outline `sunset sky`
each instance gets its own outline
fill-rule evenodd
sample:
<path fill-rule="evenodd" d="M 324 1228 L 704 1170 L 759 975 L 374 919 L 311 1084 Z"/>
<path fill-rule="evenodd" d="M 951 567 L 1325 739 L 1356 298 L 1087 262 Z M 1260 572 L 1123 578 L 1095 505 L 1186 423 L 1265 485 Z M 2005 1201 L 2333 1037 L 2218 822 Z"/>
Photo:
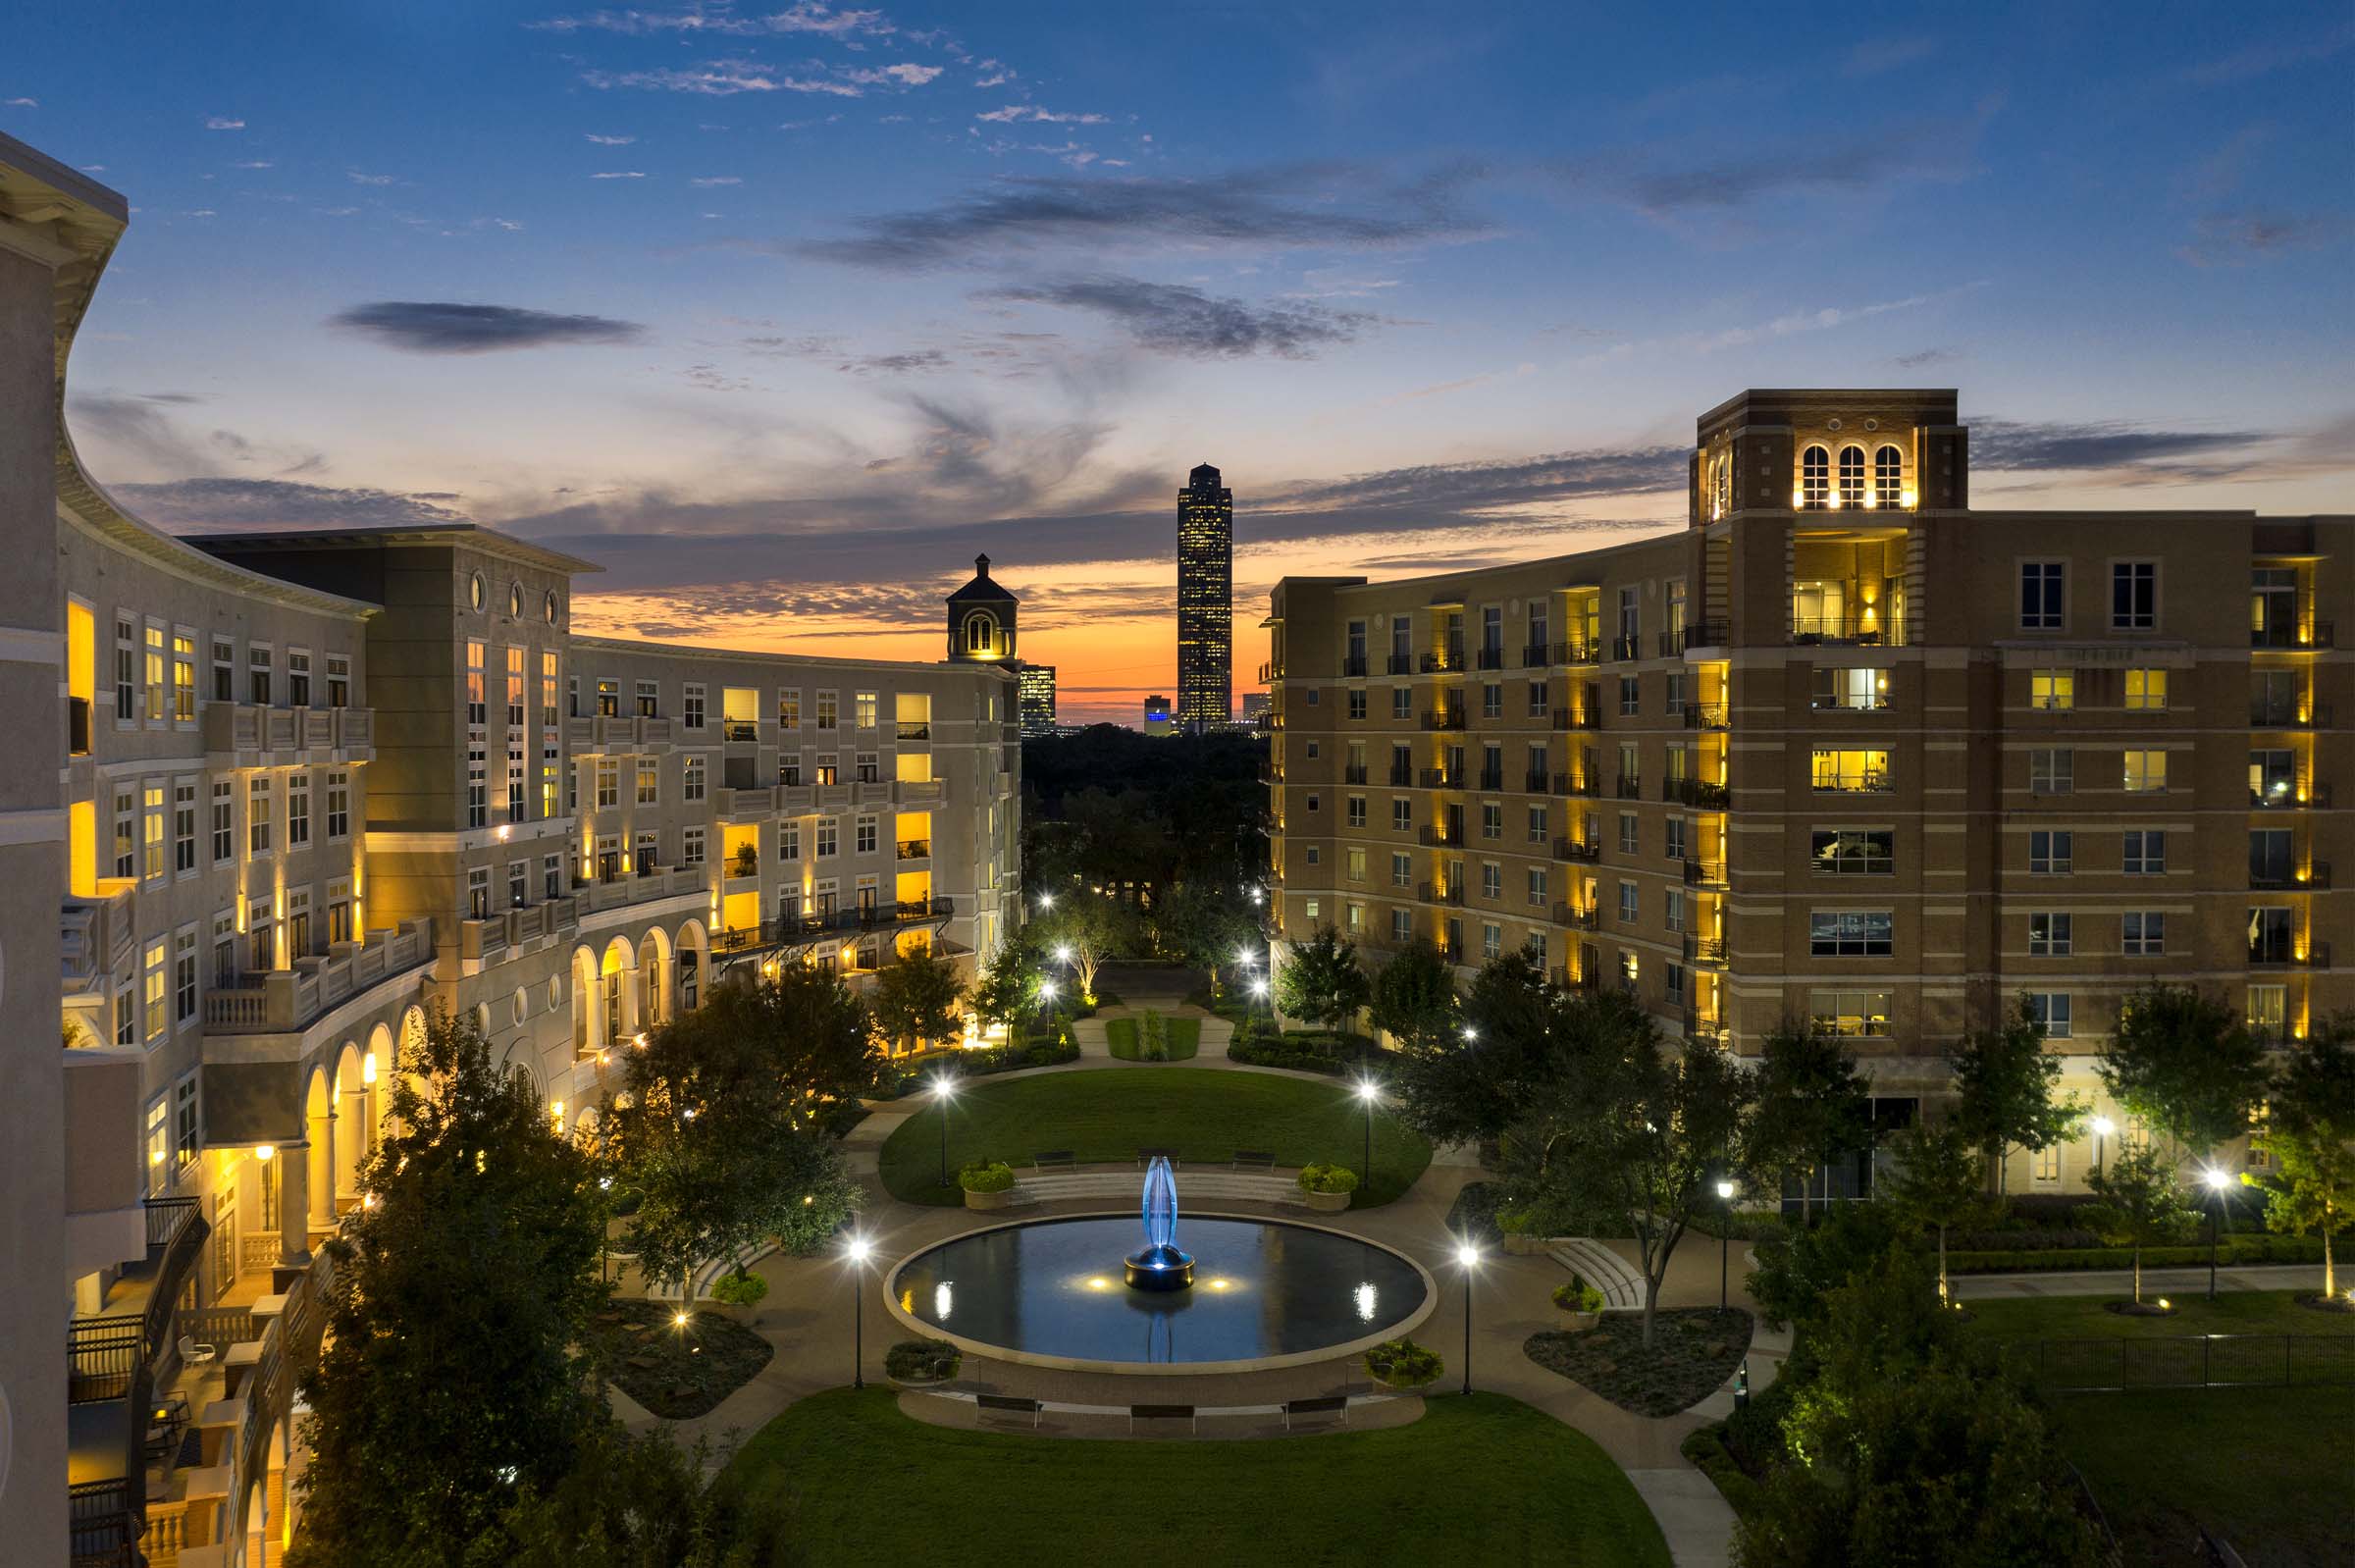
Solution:
<path fill-rule="evenodd" d="M 1141 693 L 1173 690 L 1176 493 L 1196 461 L 1219 464 L 1236 495 L 1236 692 L 1253 688 L 1268 586 L 1286 571 L 1399 574 L 1586 548 L 1677 521 L 1694 416 L 1745 386 L 1957 386 L 1974 432 L 1975 503 L 2355 510 L 2355 22 L 2347 5 L 1801 9 L 1355 4 L 670 4 L 607 11 L 465 0 L 217 5 L 90 3 L 16 8 L 0 57 L 0 129 L 124 191 L 134 215 L 76 349 L 68 420 L 90 470 L 131 507 L 169 529 L 477 520 L 604 562 L 576 606 L 582 628 L 756 647 L 937 657 L 944 596 L 984 549 L 1024 602 L 1024 653 L 1060 665 L 1065 716 L 1135 721 Z"/>

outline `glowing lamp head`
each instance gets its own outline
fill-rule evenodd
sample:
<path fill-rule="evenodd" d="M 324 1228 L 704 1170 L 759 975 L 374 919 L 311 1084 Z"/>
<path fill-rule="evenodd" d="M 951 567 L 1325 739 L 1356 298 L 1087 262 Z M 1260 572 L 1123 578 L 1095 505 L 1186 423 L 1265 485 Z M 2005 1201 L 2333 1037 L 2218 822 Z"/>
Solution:
<path fill-rule="evenodd" d="M 1730 1200 L 1734 1193 L 1734 1183 L 1730 1180 L 1720 1179 L 1715 1185 L 1716 1194 L 1723 1200 Z"/>
<path fill-rule="evenodd" d="M 845 1249 L 847 1257 L 855 1264 L 864 1264 L 871 1254 L 871 1241 L 863 1235 L 854 1234 L 847 1240 Z"/>
<path fill-rule="evenodd" d="M 265 1144 L 257 1146 L 255 1150 L 255 1156 L 258 1162 L 267 1163 L 272 1160 L 277 1152 L 274 1145 Z"/>
<path fill-rule="evenodd" d="M 1059 945 L 1053 951 L 1053 956 L 1056 962 L 1068 966 L 1073 962 L 1073 949 L 1068 945 Z"/>
<path fill-rule="evenodd" d="M 1050 978 L 1042 978 L 1038 983 L 1038 993 L 1043 998 L 1052 999 L 1057 993 L 1057 987 L 1055 981 Z"/>
<path fill-rule="evenodd" d="M 1355 1087 L 1355 1092 L 1360 1099 L 1370 1104 L 1381 1098 L 1381 1087 L 1379 1083 L 1370 1079 L 1359 1081 Z"/>
<path fill-rule="evenodd" d="M 953 1098 L 957 1086 L 954 1077 L 945 1073 L 937 1076 L 932 1080 L 933 1091 L 938 1098 L 945 1100 Z"/>
<path fill-rule="evenodd" d="M 2106 1117 L 2095 1117 L 2091 1123 L 2091 1127 L 2098 1135 L 2107 1136 L 2116 1130 L 2114 1122 Z"/>
<path fill-rule="evenodd" d="M 675 1327 L 685 1328 L 689 1321 L 689 1315 L 684 1309 L 674 1313 L 673 1323 Z"/>
<path fill-rule="evenodd" d="M 2223 1191 L 2230 1182 L 2229 1174 L 2220 1169 L 2211 1168 L 2204 1172 L 2203 1176 L 2206 1183 L 2212 1190 Z"/>
<path fill-rule="evenodd" d="M 1481 1260 L 1481 1253 L 1477 1246 L 1469 1242 L 1460 1244 L 1456 1253 L 1456 1262 L 1463 1268 L 1467 1270 L 1477 1267 Z"/>
<path fill-rule="evenodd" d="M 1257 978 L 1251 984 L 1251 993 L 1254 997 L 1264 999 L 1269 995 L 1269 982 L 1263 978 Z"/>
<path fill-rule="evenodd" d="M 1051 911 L 1055 903 L 1055 896 L 1051 893 L 1041 893 L 1039 902 L 1041 910 Z"/>
<path fill-rule="evenodd" d="M 1466 1023 L 1462 1030 L 1462 1036 L 1468 1042 L 1476 1042 L 1479 1036 L 1477 1027 Z"/>

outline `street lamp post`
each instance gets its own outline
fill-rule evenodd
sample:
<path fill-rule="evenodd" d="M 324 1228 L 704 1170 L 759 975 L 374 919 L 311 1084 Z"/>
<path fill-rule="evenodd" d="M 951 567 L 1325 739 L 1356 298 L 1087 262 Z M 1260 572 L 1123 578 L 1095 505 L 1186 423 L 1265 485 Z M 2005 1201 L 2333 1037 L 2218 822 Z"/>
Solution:
<path fill-rule="evenodd" d="M 1365 1107 L 1366 1115 L 1363 1164 L 1360 1173 L 1361 1181 L 1371 1183 L 1371 1145 L 1375 1107 L 1381 1096 L 1381 1085 L 1373 1079 L 1363 1079 L 1358 1082 L 1356 1091 Z"/>
<path fill-rule="evenodd" d="M 945 1189 L 950 1184 L 946 1156 L 946 1143 L 948 1107 L 955 1091 L 955 1080 L 944 1072 L 934 1078 L 933 1085 L 936 1108 L 940 1117 L 940 1164 L 938 1184 Z"/>
<path fill-rule="evenodd" d="M 2220 1220 L 2224 1190 L 2229 1178 L 2228 1174 L 2219 1169 L 2211 1168 L 2205 1172 L 2205 1180 L 2211 1191 L 2210 1222 L 2211 1258 L 2207 1297 L 2212 1304 L 2216 1299 L 2218 1284 L 2218 1260 Z"/>
<path fill-rule="evenodd" d="M 1720 1179 L 1716 1184 L 1716 1192 L 1721 1201 L 1721 1314 L 1728 1309 L 1728 1287 L 1730 1245 L 1730 1202 L 1735 1186 L 1730 1179 Z"/>
<path fill-rule="evenodd" d="M 2095 1164 L 2097 1173 L 2104 1169 L 2104 1154 L 2106 1137 L 2115 1130 L 2115 1123 L 2109 1117 L 2097 1117 L 2089 1124 L 2096 1136 L 2096 1159 Z"/>
<path fill-rule="evenodd" d="M 1466 1241 L 1458 1247 L 1457 1260 L 1463 1272 L 1464 1283 L 1464 1338 L 1461 1392 L 1467 1395 L 1472 1391 L 1470 1369 L 1472 1342 L 1472 1285 L 1474 1273 L 1482 1257 L 1476 1244 Z"/>
<path fill-rule="evenodd" d="M 846 1243 L 846 1252 L 854 1270 L 854 1389 L 863 1389 L 863 1281 L 864 1265 L 870 1251 L 870 1243 L 864 1236 L 854 1233 Z"/>

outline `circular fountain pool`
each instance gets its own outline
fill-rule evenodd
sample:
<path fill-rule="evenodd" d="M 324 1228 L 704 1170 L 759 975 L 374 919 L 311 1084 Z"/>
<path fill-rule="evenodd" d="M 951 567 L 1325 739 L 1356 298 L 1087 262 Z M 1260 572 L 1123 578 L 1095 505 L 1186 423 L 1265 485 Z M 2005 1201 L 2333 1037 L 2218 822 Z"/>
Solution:
<path fill-rule="evenodd" d="M 887 1301 L 896 1319 L 920 1333 L 947 1338 L 975 1355 L 1034 1365 L 1113 1372 L 1214 1373 L 1291 1365 L 1342 1356 L 1411 1330 L 1431 1313 L 1435 1288 L 1431 1276 L 1412 1261 L 1385 1247 L 1334 1230 L 1291 1223 L 1188 1215 L 1183 1222 L 1185 1246 L 1195 1259 L 1192 1288 L 1166 1292 L 1131 1288 L 1124 1281 L 1124 1255 L 1136 1244 L 1137 1220 L 1124 1215 L 1047 1220 L 972 1232 L 910 1256 L 889 1277 Z"/>

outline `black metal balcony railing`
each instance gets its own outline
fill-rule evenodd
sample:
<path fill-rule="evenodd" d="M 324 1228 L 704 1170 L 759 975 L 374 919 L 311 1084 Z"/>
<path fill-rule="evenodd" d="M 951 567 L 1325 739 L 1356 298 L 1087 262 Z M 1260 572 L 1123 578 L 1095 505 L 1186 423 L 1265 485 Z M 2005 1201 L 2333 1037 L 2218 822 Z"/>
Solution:
<path fill-rule="evenodd" d="M 1387 655 L 1387 670 L 1388 674 L 1396 675 L 1412 673 L 1414 662 L 1411 654 L 1394 652 Z"/>
<path fill-rule="evenodd" d="M 1897 617 L 1855 615 L 1834 617 L 1794 615 L 1791 627 L 1791 642 L 1805 646 L 1917 647 L 1921 639 L 1917 623 Z"/>
<path fill-rule="evenodd" d="M 1817 792 L 1861 793 L 1888 793 L 1894 790 L 1894 777 L 1885 770 L 1867 770 L 1858 773 L 1818 777 L 1811 787 Z"/>
<path fill-rule="evenodd" d="M 1280 661 L 1271 660 L 1259 666 L 1258 675 L 1259 684 L 1268 685 L 1282 680 L 1284 673 L 1284 665 Z"/>
<path fill-rule="evenodd" d="M 1419 885 L 1418 895 L 1420 902 L 1461 907 L 1464 902 L 1463 886 L 1459 883 L 1436 883 L 1426 882 Z"/>
<path fill-rule="evenodd" d="M 1640 657 L 1640 639 L 1635 634 L 1615 636 L 1610 642 L 1610 657 L 1612 661 L 1619 662 L 1633 661 Z"/>
<path fill-rule="evenodd" d="M 1663 780 L 1662 797 L 1664 801 L 1681 803 L 1690 807 L 1722 809 L 1729 803 L 1728 787 L 1724 784 L 1688 777 L 1676 777 Z"/>
<path fill-rule="evenodd" d="M 1427 652 L 1421 655 L 1420 664 L 1421 671 L 1425 673 L 1457 673 L 1465 669 L 1465 657 L 1462 648 L 1450 648 L 1444 651 Z"/>
<path fill-rule="evenodd" d="M 1344 783 L 1352 785 L 1366 785 L 1369 781 L 1369 769 L 1365 763 L 1351 763 L 1343 765 Z"/>
<path fill-rule="evenodd" d="M 143 1485 L 141 1495 L 134 1497 L 128 1478 L 69 1485 L 70 1568 L 140 1568 L 146 1561 L 137 1544 L 145 1527 Z"/>
<path fill-rule="evenodd" d="M 1427 731 L 1442 731 L 1461 730 L 1466 727 L 1465 711 L 1460 708 L 1444 708 L 1437 710 L 1425 710 L 1421 716 L 1421 727 Z"/>
<path fill-rule="evenodd" d="M 2330 967 L 2330 946 L 2327 943 L 2310 943 L 2302 952 L 2291 943 L 2281 940 L 2263 939 L 2249 943 L 2247 963 L 2254 967 L 2287 967 L 2325 968 Z"/>
<path fill-rule="evenodd" d="M 1418 842 L 1427 847 L 1443 847 L 1461 843 L 1460 834 L 1451 835 L 1443 825 L 1428 822 L 1418 830 Z"/>
<path fill-rule="evenodd" d="M 1622 773 L 1617 779 L 1615 787 L 1616 798 L 1624 800 L 1640 800 L 1642 796 L 1641 780 L 1640 775 L 1632 773 Z"/>
<path fill-rule="evenodd" d="M 1595 798 L 1597 793 L 1596 775 L 1591 771 L 1584 775 L 1575 777 L 1567 773 L 1555 773 L 1552 781 L 1554 794 L 1566 797 L 1583 798 Z"/>
<path fill-rule="evenodd" d="M 1553 919 L 1557 924 L 1574 929 L 1595 930 L 1597 925 L 1596 912 L 1593 906 L 1581 908 L 1565 903 L 1558 903 L 1553 906 Z"/>
<path fill-rule="evenodd" d="M 1546 772 L 1541 770 L 1526 773 L 1522 787 L 1522 793 L 1537 795 L 1548 794 L 1550 777 Z"/>
<path fill-rule="evenodd" d="M 1683 633 L 1683 646 L 1685 651 L 1705 648 L 1719 648 L 1727 646 L 1730 641 L 1728 623 L 1722 618 L 1701 620 L 1688 624 Z"/>
<path fill-rule="evenodd" d="M 2332 709 L 2327 705 L 2286 702 L 2253 702 L 2250 710 L 2251 728 L 2294 729 L 2316 729 L 2332 727 Z"/>
<path fill-rule="evenodd" d="M 1817 692 L 1810 695 L 1809 707 L 1815 711 L 1877 711 L 1886 709 L 1890 706 L 1887 694 L 1876 692 L 1861 700 L 1849 693 L 1841 692 Z"/>
<path fill-rule="evenodd" d="M 1726 945 L 1722 938 L 1689 935 L 1685 938 L 1684 949 L 1687 960 L 1690 964 L 1722 967 L 1727 963 Z"/>
<path fill-rule="evenodd" d="M 1549 661 L 1549 645 L 1544 642 L 1524 644 L 1521 654 L 1522 667 L 1531 668 L 1544 667 Z"/>
<path fill-rule="evenodd" d="M 1408 787 L 1415 783 L 1415 771 L 1411 765 L 1401 764 L 1391 766 L 1388 771 L 1387 780 L 1390 785 L 1398 787 Z"/>
<path fill-rule="evenodd" d="M 712 937 L 714 952 L 735 953 L 815 940 L 836 935 L 929 923 L 953 916 L 954 903 L 946 897 L 774 916 L 762 919 L 757 926 L 723 928 Z"/>
<path fill-rule="evenodd" d="M 1656 656 L 1667 658 L 1681 656 L 1686 647 L 1684 628 L 1665 630 L 1656 634 Z"/>
<path fill-rule="evenodd" d="M 2250 805 L 2252 809 L 2282 810 L 2329 809 L 2331 803 L 2331 788 L 2329 784 L 2308 781 L 2301 786 L 2285 783 L 2250 789 Z"/>
<path fill-rule="evenodd" d="M 722 721 L 723 741 L 732 743 L 757 742 L 759 738 L 759 725 L 757 721 L 731 718 Z"/>
<path fill-rule="evenodd" d="M 1581 711 L 1574 712 L 1567 708 L 1554 709 L 1552 716 L 1552 727 L 1558 731 L 1596 731 L 1601 728 L 1600 710 L 1591 706 Z"/>
<path fill-rule="evenodd" d="M 1587 992 L 1594 992 L 1596 988 L 1596 972 L 1591 968 L 1582 973 L 1573 973 L 1567 967 L 1556 966 L 1549 972 L 1549 978 L 1553 984 L 1565 990 Z"/>
<path fill-rule="evenodd" d="M 1556 838 L 1553 842 L 1553 859 L 1567 862 L 1594 863 L 1599 861 L 1599 842 L 1570 838 Z"/>
<path fill-rule="evenodd" d="M 1443 768 L 1422 768 L 1418 774 L 1418 786 L 1425 789 L 1455 789 L 1461 787 L 1460 781 Z"/>
<path fill-rule="evenodd" d="M 1584 638 L 1575 638 L 1550 644 L 1548 661 L 1555 665 L 1593 664 L 1597 661 L 1597 646 Z"/>
<path fill-rule="evenodd" d="M 1368 672 L 1368 660 L 1366 655 L 1361 653 L 1353 655 L 1343 655 L 1340 674 L 1345 678 L 1357 678 L 1366 676 Z"/>
<path fill-rule="evenodd" d="M 1484 647 L 1477 651 L 1477 667 L 1483 671 L 1503 669 L 1503 651 L 1501 647 Z"/>
<path fill-rule="evenodd" d="M 1683 862 L 1683 880 L 1688 887 L 1723 889 L 1727 884 L 1726 864 L 1722 860 L 1688 860 Z"/>
<path fill-rule="evenodd" d="M 2278 891 L 2328 890 L 2331 886 L 2329 862 L 2317 861 L 2302 869 L 2289 865 L 2252 865 L 2249 875 L 2250 890 Z"/>
<path fill-rule="evenodd" d="M 1691 729 L 1719 730 L 1727 728 L 1729 722 L 1727 706 L 1722 703 L 1712 704 L 1689 703 L 1683 706 L 1684 726 Z"/>
<path fill-rule="evenodd" d="M 2335 648 L 2334 625 L 2329 621 L 2309 619 L 2303 616 L 2296 619 L 2283 619 L 2251 628 L 2250 647 L 2257 649 L 2316 648 L 2327 649 Z"/>
<path fill-rule="evenodd" d="M 1501 768 L 1483 769 L 1479 776 L 1479 788 L 1484 791 L 1493 792 L 1502 790 L 1504 776 Z"/>
<path fill-rule="evenodd" d="M 896 847 L 896 859 L 903 861 L 928 859 L 931 853 L 931 844 L 929 839 L 897 840 Z"/>

